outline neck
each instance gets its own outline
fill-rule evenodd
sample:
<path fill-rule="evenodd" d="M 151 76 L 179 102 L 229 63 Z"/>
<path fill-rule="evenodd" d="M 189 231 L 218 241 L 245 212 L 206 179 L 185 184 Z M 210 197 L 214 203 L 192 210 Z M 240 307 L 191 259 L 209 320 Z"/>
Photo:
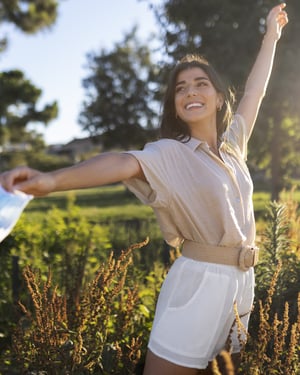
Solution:
<path fill-rule="evenodd" d="M 194 138 L 198 139 L 207 143 L 211 150 L 216 151 L 218 150 L 217 133 L 217 131 L 216 130 L 212 131 L 211 128 L 209 130 L 205 131 L 206 130 L 202 128 L 200 129 L 195 129 L 195 131 L 192 130 L 191 132 L 191 136 Z"/>

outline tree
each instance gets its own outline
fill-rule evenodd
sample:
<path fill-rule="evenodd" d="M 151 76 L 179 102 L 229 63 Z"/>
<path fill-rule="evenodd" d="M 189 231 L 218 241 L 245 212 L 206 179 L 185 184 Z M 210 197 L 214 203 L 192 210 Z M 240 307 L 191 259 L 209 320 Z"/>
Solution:
<path fill-rule="evenodd" d="M 91 72 L 90 76 L 83 80 L 83 86 L 87 92 L 79 120 L 83 130 L 88 130 L 92 136 L 100 135 L 104 146 L 108 148 L 115 147 L 125 148 L 142 146 L 149 137 L 153 137 L 155 133 L 155 123 L 158 117 L 154 110 L 156 105 L 155 98 L 156 87 L 155 78 L 157 74 L 151 60 L 149 47 L 141 45 L 136 36 L 136 27 L 131 32 L 125 35 L 124 41 L 115 45 L 112 51 L 101 50 L 99 55 L 91 53 L 88 56 L 88 67 Z"/>
<path fill-rule="evenodd" d="M 44 145 L 39 136 L 35 132 L 26 130 L 28 125 L 34 123 L 42 123 L 46 124 L 57 116 L 58 112 L 57 102 L 45 105 L 43 109 L 37 109 L 37 104 L 41 94 L 41 90 L 35 87 L 24 75 L 21 71 L 13 70 L 14 71 L 0 72 L 0 145 L 4 146 L 10 144 L 22 143 L 30 144 L 35 152 L 39 150 Z M 17 155 L 10 153 L 5 154 L 5 147 L 3 147 L 2 160 L 2 165 L 4 161 L 8 162 L 13 157 Z M 21 151 L 27 151 L 25 149 Z"/>
<path fill-rule="evenodd" d="M 5 22 L 10 22 L 14 24 L 24 32 L 29 33 L 34 33 L 40 29 L 51 25 L 55 22 L 57 15 L 57 10 L 58 4 L 57 0 L 0 0 L 0 23 Z"/>
<path fill-rule="evenodd" d="M 37 109 L 38 100 L 41 95 L 41 90 L 37 88 L 27 79 L 21 71 L 15 70 L 0 73 L 0 136 L 1 156 L 1 167 L 12 167 L 17 164 L 26 163 L 29 159 L 34 167 L 36 158 L 40 159 L 41 153 L 46 147 L 41 135 L 32 130 L 28 130 L 28 125 L 36 123 L 42 123 L 47 124 L 57 116 L 58 110 L 56 102 L 46 105 L 41 109 Z M 58 4 L 58 0 L 0 0 L 0 26 L 6 23 L 12 24 L 22 31 L 29 34 L 35 33 L 44 28 L 48 28 L 56 22 Z M 7 151 L 7 145 L 12 143 L 18 143 L 17 150 L 14 152 Z M 0 54 L 6 47 L 7 43 L 7 39 L 0 39 Z M 24 147 L 20 146 L 22 142 Z"/>
<path fill-rule="evenodd" d="M 57 0 L 0 0 L 0 25 L 4 23 L 11 23 L 21 30 L 26 33 L 34 33 L 45 27 L 50 27 L 55 21 L 57 17 L 57 12 L 58 4 Z M 3 37 L 0 41 L 0 52 L 6 48 L 7 44 L 7 39 Z"/>
<path fill-rule="evenodd" d="M 267 0 L 256 1 L 248 0 L 241 1 L 237 0 L 226 1 L 220 0 L 212 0 L 208 2 L 203 0 L 171 0 L 162 2 L 159 6 L 152 5 L 160 25 L 162 38 L 164 42 L 167 56 L 175 61 L 188 52 L 198 52 L 207 57 L 229 82 L 235 87 L 237 98 L 239 98 L 248 73 L 253 63 L 262 39 L 265 26 L 264 20 L 269 10 L 275 5 L 273 1 Z M 299 152 L 299 138 L 295 138 L 299 132 L 300 105 L 299 100 L 299 87 L 298 74 L 300 55 L 298 44 L 298 37 L 300 30 L 300 24 L 296 17 L 300 10 L 300 2 L 291 0 L 287 6 L 290 21 L 284 32 L 279 44 L 274 68 L 270 85 L 259 116 L 257 122 L 256 130 L 249 147 L 249 163 L 253 170 L 264 167 L 266 175 L 271 175 L 272 199 L 277 199 L 280 189 L 284 186 L 285 182 L 300 167 L 300 160 L 294 156 Z"/>
<path fill-rule="evenodd" d="M 277 55 L 271 80 L 267 96 L 264 101 L 261 113 L 259 119 L 259 128 L 254 134 L 251 145 L 251 150 L 257 150 L 258 147 L 263 147 L 266 137 L 269 139 L 268 148 L 270 154 L 270 162 L 269 166 L 266 170 L 271 174 L 271 184 L 272 200 L 278 200 L 279 191 L 284 187 L 291 177 L 295 177 L 299 179 L 300 171 L 300 160 L 299 156 L 300 148 L 300 103 L 299 99 L 300 93 L 299 71 L 300 57 L 300 52 L 298 46 L 298 37 L 300 30 L 300 24 L 296 16 L 300 11 L 300 3 L 296 1 L 287 2 L 287 8 L 289 16 L 289 23 L 286 28 L 283 36 L 278 46 Z M 257 146 L 254 149 L 255 141 Z M 267 131 L 262 130 L 265 127 Z"/>
<path fill-rule="evenodd" d="M 0 23 L 8 22 L 13 24 L 17 27 L 24 32 L 29 33 L 35 33 L 40 29 L 46 27 L 50 27 L 55 21 L 57 17 L 58 0 L 0 0 Z"/>

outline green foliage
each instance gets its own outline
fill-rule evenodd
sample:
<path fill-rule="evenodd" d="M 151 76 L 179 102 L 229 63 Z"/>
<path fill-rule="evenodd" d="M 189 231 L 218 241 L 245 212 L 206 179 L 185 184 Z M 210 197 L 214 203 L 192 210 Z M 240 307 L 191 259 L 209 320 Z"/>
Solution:
<path fill-rule="evenodd" d="M 57 10 L 58 4 L 57 0 L 13 0 L 15 1 L 7 0 L 0 0 L 0 22 L 10 22 L 20 29 L 24 32 L 29 33 L 34 33 L 43 28 L 48 27 L 52 25 L 56 19 L 57 15 Z"/>
<path fill-rule="evenodd" d="M 269 209 L 267 217 L 267 225 L 261 239 L 262 243 L 261 260 L 256 270 L 257 283 L 256 290 L 256 294 L 258 299 L 264 300 L 268 292 L 268 287 L 271 283 L 274 274 L 275 274 L 279 264 L 281 264 L 281 271 L 278 276 L 277 281 L 277 288 L 274 293 L 273 300 L 274 306 L 278 314 L 282 315 L 285 302 L 289 303 L 292 313 L 291 319 L 296 322 L 297 297 L 299 292 L 300 278 L 300 256 L 298 247 L 299 245 L 298 238 L 295 238 L 297 231 L 291 230 L 291 226 L 297 222 L 297 205 L 292 205 L 274 202 L 269 205 Z M 299 218 L 298 220 L 298 231 L 299 229 Z"/>
<path fill-rule="evenodd" d="M 20 290 L 20 297 L 22 301 L 22 317 L 14 334 L 13 347 L 2 354 L 2 363 L 11 364 L 16 361 L 19 369 L 33 368 L 56 373 L 60 371 L 64 373 L 107 373 L 129 374 L 141 359 L 144 354 L 147 341 L 141 341 L 141 337 L 146 338 L 149 333 L 154 313 L 155 300 L 159 282 L 155 282 L 163 272 L 163 267 L 156 266 L 156 272 L 144 282 L 145 272 L 132 267 L 134 245 L 126 251 L 121 249 L 111 252 L 109 227 L 88 223 L 80 213 L 80 209 L 73 204 L 72 196 L 69 196 L 68 208 L 64 212 L 53 207 L 41 221 L 27 221 L 23 218 L 18 223 L 13 233 L 2 244 L 1 251 L 8 256 L 18 254 L 20 268 L 24 269 L 26 282 L 31 295 L 32 303 L 25 289 Z M 14 326 L 6 324 L 13 315 L 9 314 L 2 323 L 2 336 L 6 338 L 6 346 Z M 2 289 L 3 299 L 9 307 L 9 301 L 4 294 L 9 288 L 9 279 L 0 281 L 7 286 Z M 15 307 L 10 306 L 11 311 L 17 320 Z M 31 265 L 40 271 L 35 272 Z M 47 275 L 49 267 L 53 270 Z M 125 237 L 123 244 L 128 243 Z"/>
<path fill-rule="evenodd" d="M 55 22 L 57 15 L 57 10 L 58 4 L 56 0 L 26 0 L 28 1 L 20 0 L 0 0 L 0 25 L 3 23 L 11 23 L 21 30 L 26 33 L 34 33 L 44 28 L 49 27 Z M 0 38 L 0 53 L 4 51 L 7 48 L 8 42 L 7 38 Z"/>
<path fill-rule="evenodd" d="M 116 221 L 122 222 L 135 220 L 146 221 L 154 221 L 154 215 L 151 208 L 141 204 L 139 200 L 121 184 L 114 184 L 116 185 L 105 186 L 97 188 L 72 191 L 68 193 L 62 192 L 54 193 L 48 197 L 36 199 L 30 202 L 29 206 L 27 207 L 26 214 L 30 216 L 41 216 L 41 212 L 47 210 L 53 206 L 64 209 L 68 206 L 68 194 L 74 195 L 75 203 L 81 210 L 82 215 L 91 223 L 97 223 L 107 225 Z"/>
<path fill-rule="evenodd" d="M 286 301 L 282 307 L 282 314 L 277 312 L 278 305 L 274 304 L 274 296 L 275 290 L 281 287 L 277 284 L 279 275 L 281 270 L 281 264 L 279 264 L 274 274 L 270 284 L 264 301 L 258 300 L 259 307 L 257 313 L 258 317 L 253 313 L 259 320 L 257 328 L 258 336 L 250 335 L 242 355 L 243 360 L 242 365 L 242 373 L 253 374 L 287 374 L 296 375 L 299 373 L 300 337 L 300 292 L 298 298 L 298 309 L 292 311 L 296 317 L 296 321 L 291 316 L 289 303 Z"/>
<path fill-rule="evenodd" d="M 43 150 L 32 152 L 26 154 L 26 164 L 35 169 L 42 170 L 43 172 L 52 171 L 56 169 L 63 168 L 70 166 L 71 163 L 69 158 L 65 156 L 52 155 L 47 153 L 45 153 L 45 149 L 43 146 Z M 20 165 L 21 163 L 17 164 Z M 17 165 L 16 162 L 15 165 Z"/>
<path fill-rule="evenodd" d="M 141 147 L 150 138 L 154 136 L 156 114 L 155 109 L 153 84 L 155 73 L 149 48 L 139 42 L 136 36 L 136 28 L 127 34 L 122 42 L 115 45 L 115 49 L 110 52 L 103 50 L 98 54 L 88 54 L 88 60 L 90 76 L 84 79 L 83 84 L 86 91 L 86 99 L 83 104 L 83 109 L 80 116 L 80 122 L 84 130 L 88 130 L 92 136 L 101 134 L 101 140 L 106 148 L 118 148 L 127 149 L 131 147 Z"/>
<path fill-rule="evenodd" d="M 264 171 L 264 176 L 266 181 L 265 185 L 272 193 L 272 200 L 278 200 L 280 191 L 284 188 L 291 188 L 293 178 L 299 178 L 300 160 L 297 156 L 300 150 L 300 125 L 299 116 L 295 117 L 291 117 L 287 115 L 286 117 L 277 116 L 276 119 L 272 118 L 264 119 L 264 127 L 258 125 L 251 138 L 249 146 L 250 150 L 250 168 L 253 172 L 253 176 L 260 171 Z"/>
<path fill-rule="evenodd" d="M 261 253 L 261 259 L 256 269 L 256 282 L 254 310 L 250 320 L 250 336 L 244 351 L 243 369 L 246 374 L 288 374 L 295 375 L 299 373 L 300 337 L 300 264 L 299 241 L 299 204 L 290 197 L 284 203 L 273 202 L 269 204 L 265 228 L 260 241 Z"/>
<path fill-rule="evenodd" d="M 177 62 L 186 53 L 198 52 L 204 55 L 215 65 L 225 78 L 237 87 L 243 85 L 258 48 L 264 28 L 261 18 L 266 16 L 267 10 L 270 6 L 270 1 L 263 1 L 258 4 L 248 1 L 241 2 L 237 1 L 225 2 L 221 0 L 213 0 L 209 2 L 194 0 L 170 0 L 156 7 L 157 20 L 161 27 L 161 34 L 163 38 L 167 55 Z"/>
<path fill-rule="evenodd" d="M 14 232 L 1 243 L 1 261 L 0 286 L 0 298 L 3 302 L 0 306 L 0 331 L 3 342 L 8 341 L 10 328 L 17 318 L 18 312 L 13 304 L 14 300 L 11 291 L 12 257 L 17 257 L 19 261 L 19 267 L 22 268 L 29 264 L 33 264 L 40 269 L 44 276 L 49 266 L 55 264 L 55 273 L 52 280 L 60 286 L 62 291 L 73 289 L 69 296 L 68 303 L 72 304 L 72 299 L 76 299 L 80 283 L 86 279 L 90 279 L 99 262 L 106 258 L 109 244 L 107 229 L 99 226 L 91 226 L 84 217 L 79 214 L 78 208 L 74 207 L 71 200 L 67 211 L 51 210 L 38 221 L 29 219 L 25 216 L 18 222 Z M 18 292 L 21 297 L 24 293 L 24 287 L 19 281 L 20 287 Z"/>
<path fill-rule="evenodd" d="M 135 239 L 139 239 L 151 228 L 146 224 L 139 224 L 140 228 L 127 232 L 128 226 L 117 224 L 100 225 L 88 222 L 79 207 L 74 206 L 75 197 L 70 192 L 67 196 L 67 207 L 63 210 L 52 208 L 37 221 L 34 216 L 24 214 L 11 235 L 2 242 L 1 252 L 5 255 L 8 264 L 11 256 L 18 256 L 20 269 L 26 269 L 30 264 L 40 271 L 34 282 L 35 289 L 43 289 L 42 285 L 48 285 L 44 300 L 39 303 L 49 303 L 50 284 L 58 287 L 52 296 L 59 306 L 48 306 L 49 316 L 43 318 L 50 322 L 53 316 L 55 308 L 66 309 L 68 329 L 78 335 L 78 319 L 84 308 L 97 309 L 85 300 L 85 308 L 80 302 L 87 290 L 91 291 L 91 284 L 93 279 L 99 270 L 99 263 L 103 263 L 102 269 L 104 273 L 106 263 L 115 262 L 115 258 L 122 258 L 125 246 Z M 155 300 L 158 294 L 158 288 L 162 281 L 164 267 L 158 264 L 159 251 L 163 246 L 160 233 L 153 226 L 153 238 L 149 244 L 144 243 L 145 251 L 130 253 L 130 264 L 134 258 L 136 267 L 118 268 L 119 276 L 110 276 L 110 285 L 115 287 L 117 277 L 122 277 L 122 284 L 128 274 L 128 289 L 123 288 L 123 297 L 115 295 L 113 302 L 108 299 L 111 289 L 104 288 L 106 302 L 111 303 L 108 314 L 107 305 L 102 312 L 106 317 L 103 323 L 108 331 L 110 339 L 103 337 L 103 326 L 99 326 L 99 333 L 97 340 L 103 340 L 103 358 L 99 359 L 99 350 L 90 356 L 94 358 L 93 365 L 86 365 L 89 369 L 104 366 L 106 373 L 114 373 L 107 368 L 122 369 L 121 364 L 116 365 L 116 361 L 125 364 L 129 355 L 133 362 L 133 353 L 129 354 L 130 347 L 135 347 L 139 355 L 137 362 L 144 355 L 147 341 L 140 342 L 139 336 L 146 338 L 149 333 L 154 314 Z M 4 347 L 8 345 L 13 328 L 20 314 L 7 296 L 10 286 L 11 266 L 7 271 L 7 278 L 0 280 L 2 287 L 2 298 L 8 309 L 2 305 L 1 314 L 3 318 L 1 329 Z M 130 335 L 125 329 L 113 329 L 114 325 L 121 324 L 121 315 L 120 304 L 124 305 L 124 312 L 122 328 L 128 318 L 133 319 L 125 300 L 129 297 L 133 299 L 136 311 L 136 318 L 130 324 L 139 325 L 130 329 L 138 337 L 129 342 Z M 23 283 L 23 288 L 18 292 L 24 305 L 23 312 L 27 318 L 20 318 L 27 328 L 31 303 Z M 83 329 L 90 352 L 100 347 L 89 336 L 95 333 L 95 322 L 91 320 L 89 333 Z M 45 346 L 54 341 L 63 345 L 65 341 L 48 332 L 51 337 L 47 343 L 39 343 L 43 347 L 37 356 L 41 359 L 46 352 Z M 8 364 L 12 361 L 12 349 L 6 351 L 3 357 Z M 39 339 L 22 331 L 19 337 L 26 337 L 31 342 Z M 115 242 L 117 246 L 109 258 L 111 242 Z M 22 350 L 31 351 L 30 344 L 23 343 Z M 37 334 L 37 327 L 33 323 L 31 335 Z M 48 267 L 52 268 L 51 279 L 47 280 Z M 80 360 L 80 371 L 85 371 L 82 358 Z M 121 357 L 119 344 L 123 350 L 125 358 Z M 147 278 L 145 273 L 154 267 L 155 272 L 150 271 Z M 74 342 L 75 338 L 71 335 L 68 340 Z M 123 371 L 127 374 L 129 364 Z M 104 195 L 108 198 L 108 191 L 104 191 Z M 60 295 L 64 295 L 63 306 Z M 33 358 L 31 365 L 36 366 Z M 23 361 L 21 366 L 28 366 Z M 43 311 L 47 309 L 43 304 Z M 139 353 L 142 345 L 144 349 Z"/>
<path fill-rule="evenodd" d="M 58 111 L 56 102 L 45 106 L 41 111 L 36 108 L 37 102 L 41 95 L 41 90 L 35 87 L 24 75 L 20 70 L 13 70 L 0 73 L 1 99 L 0 109 L 1 129 L 2 132 L 1 143 L 8 141 L 14 142 L 22 140 L 23 131 L 29 122 L 41 122 L 47 124 L 52 119 L 56 117 Z M 4 130 L 5 128 L 9 133 L 9 139 L 3 138 Z"/>
<path fill-rule="evenodd" d="M 40 135 L 33 131 L 26 130 L 28 124 L 39 123 L 48 124 L 53 118 L 57 117 L 58 111 L 57 103 L 46 104 L 43 109 L 37 109 L 37 103 L 41 95 L 41 90 L 34 86 L 30 81 L 26 79 L 21 71 L 13 70 L 0 73 L 0 146 L 1 157 L 0 170 L 9 169 L 19 165 L 27 164 L 33 161 L 31 167 L 45 165 L 41 163 L 41 159 L 53 166 L 53 158 L 46 160 L 46 157 L 41 158 L 41 153 L 45 151 L 45 145 Z M 33 34 L 42 29 L 49 27 L 56 21 L 58 4 L 58 0 L 0 0 L 0 25 L 4 23 L 11 23 L 24 32 Z M 0 40 L 0 54 L 7 47 L 8 41 L 6 37 Z M 63 166 L 56 161 L 56 166 Z"/>
<path fill-rule="evenodd" d="M 24 75 L 21 71 L 13 70 L 14 71 L 0 72 L 0 85 L 1 89 L 0 96 L 0 135 L 1 155 L 1 169 L 7 169 L 30 161 L 30 156 L 45 150 L 45 145 L 40 135 L 32 131 L 27 130 L 28 123 L 42 123 L 46 124 L 57 116 L 58 112 L 57 103 L 47 104 L 41 109 L 37 109 L 37 102 L 41 95 L 41 90 L 35 87 Z"/>
<path fill-rule="evenodd" d="M 24 275 L 33 303 L 33 310 L 32 314 L 24 305 L 21 305 L 24 315 L 17 328 L 14 332 L 13 345 L 11 355 L 20 371 L 44 371 L 48 374 L 134 374 L 136 366 L 141 358 L 141 349 L 143 345 L 143 340 L 149 333 L 149 323 L 148 329 L 143 326 L 149 318 L 148 308 L 139 301 L 139 287 L 127 274 L 130 270 L 132 262 L 132 249 L 143 246 L 142 242 L 122 252 L 118 258 L 111 254 L 107 261 L 99 267 L 94 278 L 83 289 L 71 311 L 66 301 L 67 296 L 60 294 L 59 289 L 53 286 L 50 273 L 45 282 L 41 281 L 41 275 L 27 266 L 24 270 Z"/>

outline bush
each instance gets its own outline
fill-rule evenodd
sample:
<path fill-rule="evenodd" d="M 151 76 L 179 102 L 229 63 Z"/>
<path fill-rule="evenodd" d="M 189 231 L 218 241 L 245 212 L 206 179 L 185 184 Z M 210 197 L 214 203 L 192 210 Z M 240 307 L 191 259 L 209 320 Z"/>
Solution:
<path fill-rule="evenodd" d="M 295 375 L 300 373 L 299 361 L 300 355 L 300 257 L 298 237 L 299 233 L 299 223 L 298 204 L 290 197 L 286 202 L 271 202 L 268 208 L 265 231 L 262 233 L 260 246 L 261 250 L 261 259 L 256 269 L 256 280 L 255 301 L 249 328 L 250 336 L 243 352 L 243 373 L 250 374 L 278 374 Z"/>
<path fill-rule="evenodd" d="M 6 361 L 14 364 L 20 373 L 33 373 L 33 371 L 48 374 L 134 374 L 138 363 L 142 362 L 150 327 L 149 319 L 153 320 L 153 313 L 149 314 L 149 307 L 143 304 L 142 300 L 152 294 L 151 290 L 147 293 L 145 288 L 135 282 L 130 276 L 133 249 L 145 246 L 146 242 L 132 246 L 123 252 L 116 259 L 112 251 L 109 259 L 101 265 L 92 281 L 85 285 L 72 308 L 68 307 L 67 294 L 61 294 L 58 287 L 53 285 L 50 271 L 46 281 L 42 281 L 41 273 L 28 266 L 24 268 L 24 276 L 32 301 L 32 310 L 20 303 L 23 314 L 13 334 L 13 344 L 10 352 L 6 354 Z"/>

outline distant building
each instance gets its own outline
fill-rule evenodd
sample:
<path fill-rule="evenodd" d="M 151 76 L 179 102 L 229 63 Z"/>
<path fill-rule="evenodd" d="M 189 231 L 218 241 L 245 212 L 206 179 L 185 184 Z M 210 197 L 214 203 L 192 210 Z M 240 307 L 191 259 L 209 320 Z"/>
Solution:
<path fill-rule="evenodd" d="M 84 138 L 74 139 L 66 144 L 62 144 L 52 145 L 48 147 L 48 153 L 54 155 L 61 155 L 69 158 L 71 162 L 77 162 L 83 159 L 85 155 L 95 152 L 101 152 L 102 148 L 102 144 L 99 140 L 99 137 L 90 137 Z"/>

